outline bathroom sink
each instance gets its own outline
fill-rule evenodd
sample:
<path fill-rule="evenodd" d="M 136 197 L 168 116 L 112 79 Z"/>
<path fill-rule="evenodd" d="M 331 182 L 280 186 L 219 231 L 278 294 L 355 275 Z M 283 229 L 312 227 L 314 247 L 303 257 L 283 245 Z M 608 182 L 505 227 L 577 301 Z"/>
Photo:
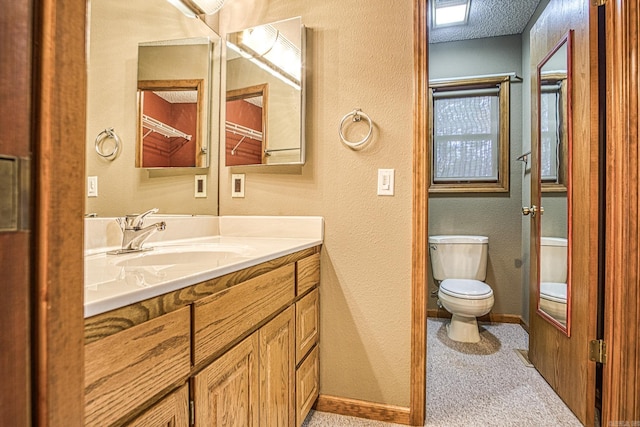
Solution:
<path fill-rule="evenodd" d="M 153 250 L 141 252 L 126 256 L 121 259 L 115 258 L 112 265 L 120 267 L 139 267 L 158 266 L 181 265 L 218 265 L 247 256 L 247 248 L 212 245 L 189 245 L 187 246 L 174 246 L 158 247 Z"/>

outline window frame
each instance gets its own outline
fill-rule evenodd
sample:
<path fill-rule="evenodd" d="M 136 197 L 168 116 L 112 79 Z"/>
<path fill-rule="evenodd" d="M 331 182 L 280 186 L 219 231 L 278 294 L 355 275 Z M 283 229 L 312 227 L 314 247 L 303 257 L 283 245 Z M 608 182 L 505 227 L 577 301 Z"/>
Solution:
<path fill-rule="evenodd" d="M 456 79 L 432 81 L 429 85 L 428 95 L 430 108 L 428 120 L 429 130 L 428 136 L 429 140 L 428 161 L 431 166 L 429 193 L 509 193 L 510 159 L 510 76 L 506 75 L 500 76 Z M 461 91 L 487 88 L 498 87 L 499 121 L 498 144 L 498 178 L 494 181 L 481 181 L 435 182 L 434 177 L 435 165 L 433 164 L 434 158 L 434 91 Z"/>

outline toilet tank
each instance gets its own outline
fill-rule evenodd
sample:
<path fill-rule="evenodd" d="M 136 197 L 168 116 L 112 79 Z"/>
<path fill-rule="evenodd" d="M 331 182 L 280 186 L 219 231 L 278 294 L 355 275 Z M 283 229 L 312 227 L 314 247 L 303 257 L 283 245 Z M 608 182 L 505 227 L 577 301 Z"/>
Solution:
<path fill-rule="evenodd" d="M 429 236 L 429 249 L 432 272 L 434 279 L 440 281 L 448 278 L 469 279 L 484 281 L 486 277 L 486 272 L 488 248 L 488 237 L 483 236 L 453 235 Z"/>
<path fill-rule="evenodd" d="M 541 237 L 540 248 L 540 282 L 546 282 L 567 283 L 567 278 L 568 265 L 567 258 L 567 239 L 558 237 Z"/>

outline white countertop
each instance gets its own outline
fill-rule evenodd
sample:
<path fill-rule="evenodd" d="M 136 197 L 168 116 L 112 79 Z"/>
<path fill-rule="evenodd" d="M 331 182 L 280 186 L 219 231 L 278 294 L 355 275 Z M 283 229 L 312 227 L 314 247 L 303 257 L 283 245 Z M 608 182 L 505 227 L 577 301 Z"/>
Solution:
<path fill-rule="evenodd" d="M 271 237 L 257 236 L 253 231 L 250 236 L 224 235 L 183 239 L 152 243 L 144 245 L 155 249 L 146 252 L 121 255 L 110 255 L 103 251 L 96 253 L 96 250 L 87 251 L 85 257 L 84 316 L 89 317 L 183 288 L 280 257 L 322 244 L 323 225 L 320 217 L 320 233 L 294 233 L 294 237 Z M 158 265 L 150 261 L 155 256 L 179 261 L 175 263 L 164 261 Z M 273 233 L 280 236 L 287 233 Z M 260 221 L 263 217 L 256 217 Z"/>

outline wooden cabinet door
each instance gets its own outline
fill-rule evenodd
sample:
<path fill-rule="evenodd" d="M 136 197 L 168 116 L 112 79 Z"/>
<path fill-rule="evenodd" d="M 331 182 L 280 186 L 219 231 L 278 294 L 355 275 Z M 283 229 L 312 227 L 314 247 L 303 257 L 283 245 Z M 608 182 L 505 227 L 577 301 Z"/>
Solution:
<path fill-rule="evenodd" d="M 190 427 L 189 408 L 189 393 L 188 386 L 186 384 L 157 403 L 151 408 L 131 422 L 126 425 L 128 427 Z"/>
<path fill-rule="evenodd" d="M 239 427 L 255 427 L 259 425 L 258 407 L 259 393 L 258 358 L 259 350 L 258 331 L 219 358 L 194 377 L 193 381 L 194 387 L 195 423 L 196 427 L 212 426 Z"/>
<path fill-rule="evenodd" d="M 319 351 L 318 346 L 315 346 L 306 359 L 301 363 L 296 372 L 296 426 L 300 427 L 319 396 Z"/>
<path fill-rule="evenodd" d="M 260 418 L 262 426 L 277 427 L 293 426 L 295 421 L 294 396 L 295 361 L 295 340 L 294 307 L 292 305 L 259 330 L 260 348 Z"/>
<path fill-rule="evenodd" d="M 312 348 L 317 344 L 319 337 L 319 290 L 315 289 L 295 304 L 296 318 L 296 364 L 299 364 Z"/>

